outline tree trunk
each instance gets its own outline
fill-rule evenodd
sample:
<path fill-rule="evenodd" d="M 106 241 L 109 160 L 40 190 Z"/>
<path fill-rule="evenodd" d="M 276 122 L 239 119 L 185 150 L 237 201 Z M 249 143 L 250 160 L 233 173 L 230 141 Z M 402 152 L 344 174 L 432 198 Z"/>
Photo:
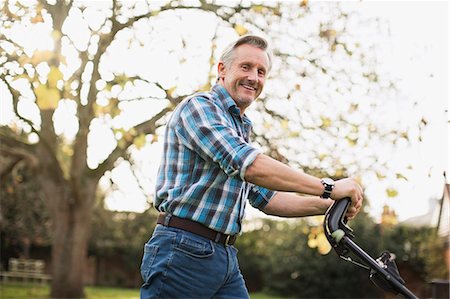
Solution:
<path fill-rule="evenodd" d="M 60 201 L 57 205 L 58 211 L 52 215 L 54 231 L 52 243 L 52 275 L 51 298 L 84 298 L 84 287 L 83 276 L 84 270 L 87 260 L 87 248 L 90 225 L 90 209 L 86 200 L 83 207 L 74 208 L 68 199 Z"/>
<path fill-rule="evenodd" d="M 47 182 L 42 188 L 47 200 L 52 224 L 52 271 L 51 298 L 84 298 L 84 286 L 83 275 L 87 260 L 88 243 L 90 231 L 92 206 L 95 198 L 97 182 L 87 177 L 84 180 L 83 190 L 74 190 L 73 186 L 69 181 L 63 180 L 56 182 L 50 178 L 41 177 Z"/>
<path fill-rule="evenodd" d="M 74 195 L 72 188 L 68 183 L 63 186 L 59 186 L 59 191 L 55 187 L 53 194 L 54 198 L 51 215 L 53 229 L 52 248 L 52 275 L 51 298 L 84 298 L 84 286 L 83 275 L 87 260 L 88 241 L 90 232 L 92 204 L 95 197 L 95 183 L 89 182 L 81 193 L 74 193 L 86 196 L 79 200 Z"/>

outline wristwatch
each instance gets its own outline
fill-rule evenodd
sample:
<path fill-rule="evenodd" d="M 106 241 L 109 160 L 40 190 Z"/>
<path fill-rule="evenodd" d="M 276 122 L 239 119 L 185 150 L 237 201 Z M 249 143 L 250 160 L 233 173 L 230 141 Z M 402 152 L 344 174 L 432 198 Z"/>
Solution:
<path fill-rule="evenodd" d="M 327 198 L 330 198 L 333 188 L 334 190 L 335 182 L 330 178 L 323 178 L 321 181 L 324 187 L 324 191 L 322 195 L 320 196 L 325 199 Z"/>

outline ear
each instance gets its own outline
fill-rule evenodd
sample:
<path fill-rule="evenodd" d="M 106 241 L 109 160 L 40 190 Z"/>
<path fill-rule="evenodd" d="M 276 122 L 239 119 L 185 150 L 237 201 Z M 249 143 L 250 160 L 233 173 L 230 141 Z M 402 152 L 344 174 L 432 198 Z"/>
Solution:
<path fill-rule="evenodd" d="M 217 68 L 218 73 L 218 77 L 221 79 L 223 79 L 224 78 L 226 73 L 226 69 L 225 64 L 221 61 L 219 61 Z"/>

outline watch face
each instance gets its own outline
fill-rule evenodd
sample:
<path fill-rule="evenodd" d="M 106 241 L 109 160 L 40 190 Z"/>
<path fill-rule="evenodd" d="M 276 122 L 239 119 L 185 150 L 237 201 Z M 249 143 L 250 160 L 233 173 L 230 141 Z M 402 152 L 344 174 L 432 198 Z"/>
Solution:
<path fill-rule="evenodd" d="M 321 181 L 324 181 L 322 182 L 328 185 L 334 185 L 334 181 L 330 178 L 325 178 Z"/>

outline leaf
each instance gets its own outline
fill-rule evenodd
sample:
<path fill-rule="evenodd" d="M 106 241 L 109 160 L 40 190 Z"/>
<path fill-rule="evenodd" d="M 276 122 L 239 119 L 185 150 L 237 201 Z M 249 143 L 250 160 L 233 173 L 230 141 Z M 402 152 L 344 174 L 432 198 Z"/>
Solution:
<path fill-rule="evenodd" d="M 45 110 L 56 109 L 58 102 L 60 98 L 60 91 L 54 88 L 49 88 L 44 84 L 40 84 L 39 86 L 34 89 L 34 90 L 36 97 L 36 102 L 40 109 Z"/>
<path fill-rule="evenodd" d="M 345 137 L 348 142 L 350 146 L 356 146 L 358 138 L 346 136 L 347 137 Z"/>
<path fill-rule="evenodd" d="M 234 27 L 235 31 L 241 36 L 246 34 L 249 31 L 242 25 L 236 24 Z"/>
<path fill-rule="evenodd" d="M 144 147 L 146 143 L 146 135 L 142 133 L 143 134 L 141 134 L 135 138 L 134 137 L 133 143 L 137 149 L 140 149 Z"/>
<path fill-rule="evenodd" d="M 308 245 L 308 247 L 312 248 L 316 248 L 318 245 L 318 243 L 316 239 L 309 239 L 307 243 Z"/>
<path fill-rule="evenodd" d="M 252 10 L 258 13 L 262 13 L 265 10 L 267 10 L 264 6 L 260 5 L 256 5 L 252 7 Z"/>
<path fill-rule="evenodd" d="M 63 74 L 59 69 L 58 67 L 54 66 L 52 66 L 48 75 L 48 84 L 50 88 L 56 88 L 57 83 L 58 81 L 63 79 Z"/>
<path fill-rule="evenodd" d="M 387 188 L 386 191 L 386 193 L 389 198 L 393 198 L 397 196 L 398 196 L 398 191 L 395 189 L 391 188 Z"/>
<path fill-rule="evenodd" d="M 376 172 L 376 175 L 378 180 L 382 180 L 386 178 L 386 176 L 379 172 Z"/>
<path fill-rule="evenodd" d="M 169 98 L 173 98 L 174 91 L 176 90 L 176 86 L 172 86 L 174 87 L 169 88 L 166 92 Z"/>
<path fill-rule="evenodd" d="M 404 175 L 400 173 L 396 173 L 396 178 L 399 179 L 404 179 L 405 181 L 409 181 L 408 180 Z"/>
<path fill-rule="evenodd" d="M 324 116 L 320 116 L 322 124 L 320 126 L 321 129 L 325 129 L 329 127 L 330 127 L 332 122 L 330 118 Z"/>
<path fill-rule="evenodd" d="M 323 255 L 325 255 L 329 253 L 332 248 L 323 232 L 321 232 L 317 237 L 316 239 L 318 244 L 318 252 Z"/>

